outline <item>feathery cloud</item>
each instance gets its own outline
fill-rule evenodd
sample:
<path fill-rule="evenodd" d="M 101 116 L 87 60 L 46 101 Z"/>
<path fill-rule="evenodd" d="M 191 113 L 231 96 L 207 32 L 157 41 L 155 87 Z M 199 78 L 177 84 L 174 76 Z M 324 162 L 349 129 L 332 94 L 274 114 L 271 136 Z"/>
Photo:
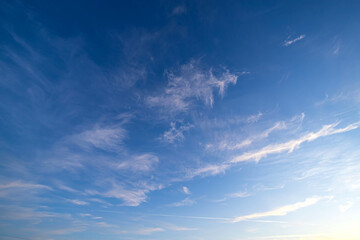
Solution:
<path fill-rule="evenodd" d="M 176 124 L 177 123 L 171 122 L 170 124 L 171 128 L 163 133 L 161 137 L 160 138 L 162 141 L 170 143 L 179 142 L 185 139 L 184 134 L 185 131 L 189 131 L 193 126 L 194 125 L 188 124 L 179 126 L 177 129 Z"/>
<path fill-rule="evenodd" d="M 260 118 L 262 117 L 263 113 L 259 112 L 258 114 L 252 115 L 247 118 L 247 122 L 251 123 L 259 121 Z"/>
<path fill-rule="evenodd" d="M 266 129 L 259 133 L 255 133 L 244 139 L 242 137 L 239 141 L 239 136 L 240 134 L 232 129 L 230 132 L 226 132 L 222 138 L 222 140 L 217 140 L 217 142 L 212 144 L 207 144 L 206 147 L 207 150 L 228 150 L 232 151 L 235 150 L 239 150 L 243 148 L 248 147 L 255 142 L 268 138 L 271 133 L 282 130 L 289 129 L 298 129 L 301 125 L 305 117 L 305 113 L 300 113 L 302 114 L 297 115 L 286 121 L 279 121 L 275 122 L 272 126 Z M 252 119 L 255 115 L 248 117 Z"/>
<path fill-rule="evenodd" d="M 280 207 L 270 211 L 263 212 L 251 214 L 234 218 L 232 221 L 234 223 L 253 219 L 266 217 L 273 216 L 283 216 L 287 215 L 287 214 L 298 210 L 315 204 L 319 201 L 325 198 L 323 197 L 311 197 L 313 198 L 309 198 L 305 199 L 305 201 Z"/>
<path fill-rule="evenodd" d="M 234 198 L 242 198 L 251 196 L 251 194 L 246 191 L 241 191 L 243 192 L 238 192 L 230 194 L 229 193 L 229 197 Z"/>
<path fill-rule="evenodd" d="M 100 195 L 104 197 L 121 199 L 124 202 L 120 205 L 127 206 L 133 206 L 135 207 L 140 205 L 141 203 L 146 202 L 147 198 L 147 194 L 151 191 L 153 191 L 158 190 L 162 188 L 162 185 L 149 185 L 146 183 L 144 183 L 139 186 L 132 187 L 128 186 L 126 187 L 117 183 L 113 183 L 113 185 L 111 189 L 103 193 L 100 193 L 96 191 L 92 191 L 88 194 L 95 195 Z"/>
<path fill-rule="evenodd" d="M 191 61 L 190 63 L 182 65 L 177 71 L 167 71 L 166 75 L 168 79 L 168 86 L 159 94 L 155 96 L 150 96 L 146 98 L 146 103 L 151 107 L 156 107 L 161 109 L 165 112 L 176 114 L 182 112 L 186 112 L 192 108 L 195 100 L 201 100 L 208 106 L 212 107 L 214 102 L 214 90 L 218 90 L 219 95 L 223 97 L 226 89 L 230 84 L 236 84 L 238 76 L 229 72 L 229 70 L 225 70 L 215 76 L 213 69 L 204 69 L 200 67 L 199 61 Z"/>
<path fill-rule="evenodd" d="M 126 131 L 122 126 L 114 125 L 115 126 L 97 127 L 92 128 L 94 129 L 87 130 L 78 134 L 71 136 L 70 139 L 71 142 L 80 146 L 85 149 L 89 149 L 96 148 L 108 151 L 117 151 L 122 143 L 126 135 Z"/>
<path fill-rule="evenodd" d="M 158 157 L 152 154 L 148 153 L 144 154 L 138 155 L 131 157 L 131 160 L 126 161 L 122 162 L 116 166 L 119 169 L 130 170 L 134 172 L 150 172 L 159 161 Z"/>
<path fill-rule="evenodd" d="M 48 186 L 40 184 L 28 183 L 27 183 L 20 181 L 16 181 L 12 182 L 4 184 L 0 184 L 0 191 L 4 189 L 18 188 L 27 189 L 41 189 L 52 190 L 52 188 Z"/>
<path fill-rule="evenodd" d="M 209 165 L 195 169 L 191 170 L 188 174 L 188 178 L 192 178 L 196 176 L 207 176 L 216 175 L 221 173 L 225 173 L 226 170 L 232 166 L 228 164 L 221 164 L 217 165 L 211 164 L 213 165 Z"/>
<path fill-rule="evenodd" d="M 158 232 L 166 231 L 162 228 L 142 228 L 144 229 L 140 229 L 133 233 L 143 235 L 148 235 Z"/>
<path fill-rule="evenodd" d="M 67 201 L 73 204 L 78 205 L 87 205 L 90 203 L 81 200 L 73 199 L 68 199 Z"/>
<path fill-rule="evenodd" d="M 196 203 L 196 201 L 191 199 L 187 197 L 188 198 L 186 198 L 179 202 L 172 203 L 170 206 L 179 207 L 184 206 L 188 206 L 192 205 Z"/>
<path fill-rule="evenodd" d="M 273 126 L 267 129 L 263 132 L 260 134 L 252 136 L 244 140 L 239 143 L 234 144 L 230 144 L 226 142 L 222 142 L 220 148 L 221 146 L 221 149 L 233 150 L 237 150 L 245 147 L 250 145 L 255 141 L 260 140 L 266 138 L 273 132 L 278 130 L 282 130 L 287 128 L 286 123 L 284 122 L 276 122 Z"/>
<path fill-rule="evenodd" d="M 300 36 L 296 38 L 291 40 L 287 40 L 284 42 L 284 46 L 286 46 L 286 47 L 291 45 L 300 40 L 304 39 L 306 36 L 307 35 L 304 34 L 300 35 Z"/>
<path fill-rule="evenodd" d="M 350 131 L 356 129 L 360 126 L 360 122 L 356 122 L 345 127 L 336 129 L 335 127 L 339 124 L 337 123 L 330 124 L 328 125 L 324 125 L 319 131 L 315 132 L 311 132 L 298 139 L 291 140 L 287 142 L 278 144 L 273 144 L 266 146 L 259 150 L 250 152 L 247 152 L 233 158 L 230 162 L 234 163 L 253 160 L 257 162 L 261 159 L 265 157 L 270 154 L 276 154 L 288 151 L 290 153 L 297 148 L 299 148 L 302 143 L 306 142 L 310 142 L 322 137 L 345 132 Z"/>

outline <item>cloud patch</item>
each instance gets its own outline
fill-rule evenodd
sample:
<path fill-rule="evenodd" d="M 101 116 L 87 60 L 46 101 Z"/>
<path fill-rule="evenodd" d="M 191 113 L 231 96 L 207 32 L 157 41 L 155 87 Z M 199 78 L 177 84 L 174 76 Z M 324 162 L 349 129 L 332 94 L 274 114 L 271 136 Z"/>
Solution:
<path fill-rule="evenodd" d="M 154 167 L 159 161 L 158 157 L 152 154 L 148 153 L 144 154 L 134 156 L 129 160 L 122 162 L 116 166 L 119 169 L 130 170 L 134 172 L 148 172 L 154 169 Z"/>
<path fill-rule="evenodd" d="M 230 73 L 230 71 L 226 69 L 217 74 L 214 73 L 213 68 L 205 69 L 201 67 L 199 61 L 192 61 L 183 65 L 178 69 L 174 71 L 169 70 L 165 72 L 169 84 L 158 94 L 146 98 L 146 104 L 150 107 L 155 107 L 169 113 L 175 114 L 189 111 L 194 105 L 196 100 L 202 101 L 207 106 L 212 107 L 214 103 L 214 91 L 218 91 L 219 95 L 223 98 L 227 87 L 231 84 L 236 84 L 238 76 L 234 74 Z"/>
<path fill-rule="evenodd" d="M 179 142 L 184 140 L 185 139 L 184 132 L 188 131 L 194 126 L 190 124 L 182 125 L 178 127 L 176 127 L 176 123 L 175 122 L 171 122 L 170 125 L 170 129 L 164 132 L 160 138 L 163 141 L 169 143 Z"/>
<path fill-rule="evenodd" d="M 295 43 L 296 42 L 301 40 L 305 38 L 307 36 L 304 34 L 300 35 L 299 37 L 289 40 L 284 41 L 284 46 L 287 47 Z"/>
<path fill-rule="evenodd" d="M 337 123 L 330 124 L 328 125 L 324 125 L 319 131 L 315 132 L 311 132 L 297 139 L 291 140 L 287 142 L 278 144 L 273 144 L 266 146 L 261 149 L 256 151 L 248 152 L 244 153 L 233 158 L 230 162 L 233 163 L 248 161 L 252 160 L 257 162 L 268 155 L 272 154 L 276 154 L 284 152 L 292 153 L 295 149 L 299 148 L 302 143 L 309 142 L 313 141 L 321 137 L 327 136 L 339 133 L 350 131 L 356 129 L 360 126 L 360 122 L 356 122 L 345 127 L 336 129 L 335 127 L 339 124 Z"/>

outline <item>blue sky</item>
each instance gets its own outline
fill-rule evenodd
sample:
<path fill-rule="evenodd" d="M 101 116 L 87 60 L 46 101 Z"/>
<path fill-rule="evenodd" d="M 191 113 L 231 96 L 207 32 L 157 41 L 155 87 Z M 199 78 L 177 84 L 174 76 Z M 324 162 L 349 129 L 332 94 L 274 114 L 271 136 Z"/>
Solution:
<path fill-rule="evenodd" d="M 264 239 L 359 239 L 360 199 L 360 44 L 360 3 L 355 1 L 74 1 L 1 1 L 0 7 L 0 239 L 165 239 L 213 240 Z"/>

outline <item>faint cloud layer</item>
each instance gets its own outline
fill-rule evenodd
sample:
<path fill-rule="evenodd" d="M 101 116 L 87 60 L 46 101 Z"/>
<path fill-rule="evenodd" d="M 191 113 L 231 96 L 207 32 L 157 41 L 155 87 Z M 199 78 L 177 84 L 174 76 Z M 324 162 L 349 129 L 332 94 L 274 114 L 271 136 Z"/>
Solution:
<path fill-rule="evenodd" d="M 171 122 L 170 125 L 170 129 L 164 132 L 162 136 L 160 138 L 162 141 L 170 143 L 179 142 L 183 140 L 184 140 L 185 136 L 184 137 L 184 132 L 188 131 L 194 126 L 190 124 L 181 125 L 178 127 L 176 127 L 176 123 L 175 122 Z"/>
<path fill-rule="evenodd" d="M 206 105 L 212 107 L 214 103 L 214 91 L 218 90 L 219 95 L 223 97 L 226 89 L 231 84 L 236 84 L 238 76 L 231 73 L 226 69 L 215 75 L 212 68 L 206 69 L 201 68 L 199 61 L 191 61 L 190 63 L 182 65 L 177 71 L 167 71 L 166 74 L 168 81 L 167 87 L 161 90 L 159 94 L 147 97 L 145 102 L 151 107 L 155 107 L 165 112 L 175 114 L 182 112 L 186 112 L 192 109 L 195 104 L 195 100 L 203 101 Z"/>
<path fill-rule="evenodd" d="M 186 8 L 184 5 L 180 5 L 180 6 L 175 7 L 172 12 L 172 15 L 180 15 L 186 12 L 187 9 Z"/>

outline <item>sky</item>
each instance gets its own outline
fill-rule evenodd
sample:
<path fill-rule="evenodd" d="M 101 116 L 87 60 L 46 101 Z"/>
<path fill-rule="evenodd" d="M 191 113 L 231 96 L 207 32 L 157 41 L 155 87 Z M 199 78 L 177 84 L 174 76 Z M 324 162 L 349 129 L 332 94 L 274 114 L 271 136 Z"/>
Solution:
<path fill-rule="evenodd" d="M 216 1 L 210 0 L 156 1 L 37 1 L 5 0 L 0 2 L 0 239 L 42 239 L 197 240 L 291 240 L 360 239 L 360 49 L 360 1 L 259 1 Z"/>

